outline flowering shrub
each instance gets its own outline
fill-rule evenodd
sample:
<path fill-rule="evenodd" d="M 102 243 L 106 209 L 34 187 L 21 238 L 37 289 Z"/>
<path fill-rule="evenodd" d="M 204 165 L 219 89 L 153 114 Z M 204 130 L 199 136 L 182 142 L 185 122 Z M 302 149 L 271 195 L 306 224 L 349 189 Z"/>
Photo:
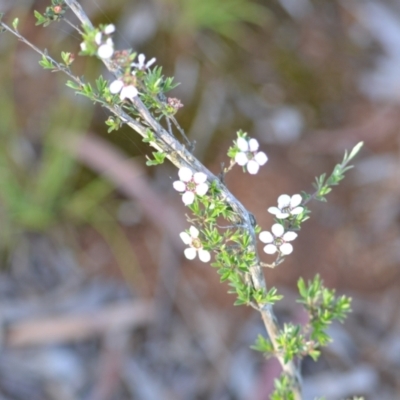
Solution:
<path fill-rule="evenodd" d="M 182 105 L 178 99 L 166 97 L 166 93 L 174 87 L 173 79 L 163 76 L 161 67 L 156 66 L 154 57 L 147 62 L 144 54 L 139 55 L 129 50 L 116 50 L 112 38 L 115 28 L 112 24 L 94 27 L 76 0 L 51 0 L 51 4 L 43 15 L 36 11 L 37 24 L 47 26 L 52 22 L 61 20 L 67 9 L 71 9 L 81 21 L 82 28 L 75 27 L 82 37 L 80 56 L 97 56 L 117 78 L 109 83 L 101 76 L 97 79 L 94 87 L 72 72 L 71 67 L 75 57 L 70 53 L 61 53 L 61 62 L 56 61 L 44 51 L 39 50 L 18 32 L 18 19 L 13 22 L 13 29 L 1 21 L 2 28 L 12 33 L 42 56 L 40 63 L 44 69 L 64 72 L 70 79 L 66 84 L 78 93 L 108 109 L 114 115 L 106 121 L 110 131 L 118 129 L 122 124 L 126 124 L 141 135 L 144 141 L 156 150 L 147 165 L 162 164 L 167 157 L 178 169 L 179 180 L 173 181 L 173 188 L 182 194 L 182 202 L 192 211 L 188 217 L 189 229 L 179 235 L 187 247 L 184 251 L 185 258 L 192 260 L 197 257 L 206 264 L 213 258 L 211 266 L 216 269 L 222 282 L 227 281 L 236 297 L 235 305 L 249 305 L 260 313 L 268 336 L 260 335 L 252 348 L 262 353 L 267 357 L 276 357 L 280 363 L 283 371 L 275 383 L 275 391 L 270 398 L 275 399 L 302 399 L 301 378 L 298 366 L 302 358 L 309 356 L 316 360 L 320 353 L 320 348 L 331 341 L 325 330 L 334 319 L 342 321 L 350 310 L 350 299 L 345 296 L 335 297 L 335 291 L 324 288 L 322 280 L 318 276 L 307 283 L 302 279 L 298 280 L 299 300 L 309 315 L 309 322 L 304 326 L 287 323 L 280 328 L 272 311 L 274 303 L 282 298 L 274 287 L 267 289 L 262 267 L 276 268 L 293 250 L 292 243 L 298 235 L 302 225 L 309 217 L 308 203 L 312 200 L 326 201 L 326 196 L 344 177 L 344 173 L 351 167 L 349 163 L 360 150 L 362 143 L 357 144 L 350 153 L 346 152 L 343 159 L 328 177 L 324 174 L 317 178 L 314 184 L 315 191 L 311 194 L 304 192 L 290 196 L 286 194 L 279 196 L 277 206 L 271 206 L 267 210 L 277 218 L 269 231 L 264 231 L 256 223 L 254 217 L 229 191 L 224 183 L 224 177 L 237 163 L 244 171 L 254 175 L 267 163 L 269 157 L 260 148 L 257 140 L 240 131 L 228 152 L 230 163 L 217 177 L 196 159 L 192 153 L 193 146 L 174 117 Z M 257 250 L 257 234 L 264 247 L 264 252 L 269 255 L 276 255 L 272 263 L 262 263 Z"/>

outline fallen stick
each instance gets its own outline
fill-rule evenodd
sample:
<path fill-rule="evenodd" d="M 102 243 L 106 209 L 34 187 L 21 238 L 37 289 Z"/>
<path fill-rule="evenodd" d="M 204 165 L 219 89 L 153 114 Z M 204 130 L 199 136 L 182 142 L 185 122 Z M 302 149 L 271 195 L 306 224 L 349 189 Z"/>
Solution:
<path fill-rule="evenodd" d="M 12 347 L 28 346 L 80 341 L 98 335 L 102 335 L 111 331 L 129 330 L 152 322 L 154 318 L 154 308 L 152 302 L 136 301 L 134 302 L 127 302 L 110 305 L 101 309 L 93 311 L 83 311 L 68 315 L 41 317 L 33 319 L 20 321 L 14 321 L 5 327 L 4 345 Z"/>

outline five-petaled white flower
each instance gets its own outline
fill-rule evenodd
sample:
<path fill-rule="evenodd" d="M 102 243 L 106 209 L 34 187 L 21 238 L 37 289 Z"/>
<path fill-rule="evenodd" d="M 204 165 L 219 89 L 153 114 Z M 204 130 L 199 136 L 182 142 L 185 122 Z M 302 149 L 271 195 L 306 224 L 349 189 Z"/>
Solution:
<path fill-rule="evenodd" d="M 150 59 L 146 64 L 145 61 L 146 58 L 144 54 L 139 54 L 137 63 L 133 63 L 130 65 L 140 70 L 144 70 L 149 68 L 149 67 L 155 63 L 156 59 L 157 58 L 154 58 Z"/>
<path fill-rule="evenodd" d="M 184 250 L 184 254 L 187 259 L 192 260 L 196 257 L 196 254 L 198 254 L 199 258 L 202 262 L 209 262 L 211 258 L 210 252 L 203 249 L 202 243 L 198 237 L 199 233 L 198 229 L 193 226 L 189 228 L 190 235 L 186 232 L 180 233 L 180 237 L 185 244 L 191 246 Z"/>
<path fill-rule="evenodd" d="M 176 190 L 180 192 L 184 192 L 182 200 L 185 205 L 189 205 L 192 204 L 195 198 L 195 194 L 201 196 L 205 195 L 209 187 L 207 183 L 207 176 L 201 172 L 193 173 L 190 169 L 186 167 L 180 168 L 178 173 L 180 180 L 173 182 L 173 186 Z"/>
<path fill-rule="evenodd" d="M 264 248 L 264 252 L 268 254 L 273 254 L 278 251 L 283 255 L 287 255 L 293 252 L 293 246 L 287 242 L 292 241 L 297 237 L 297 233 L 290 231 L 284 232 L 284 227 L 279 224 L 274 224 L 271 229 L 272 233 L 265 231 L 260 233 L 259 237 L 262 242 L 267 244 Z"/>
<path fill-rule="evenodd" d="M 246 166 L 247 171 L 251 174 L 255 174 L 259 171 L 259 167 L 265 164 L 268 160 L 268 158 L 264 152 L 257 152 L 259 145 L 256 139 L 245 140 L 247 139 L 240 137 L 237 140 L 237 146 L 240 151 L 236 154 L 235 159 L 236 163 L 242 166 Z"/>
<path fill-rule="evenodd" d="M 291 197 L 288 195 L 284 194 L 278 197 L 278 207 L 272 207 L 268 208 L 268 212 L 275 215 L 278 219 L 283 219 L 287 218 L 292 215 L 298 215 L 302 213 L 304 208 L 299 206 L 302 201 L 302 197 L 300 194 L 296 194 Z"/>
<path fill-rule="evenodd" d="M 134 85 L 132 84 L 127 84 L 121 79 L 117 79 L 112 82 L 109 87 L 110 93 L 115 94 L 120 93 L 120 99 L 123 100 L 127 98 L 133 101 L 134 98 L 138 95 L 138 91 Z"/>

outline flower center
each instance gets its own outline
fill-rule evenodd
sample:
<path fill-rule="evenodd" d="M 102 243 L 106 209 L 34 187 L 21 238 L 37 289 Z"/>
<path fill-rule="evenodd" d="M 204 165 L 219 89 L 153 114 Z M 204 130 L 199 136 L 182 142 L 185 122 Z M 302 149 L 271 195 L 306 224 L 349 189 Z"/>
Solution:
<path fill-rule="evenodd" d="M 247 155 L 247 158 L 249 161 L 253 159 L 254 158 L 254 154 L 251 152 L 247 152 L 246 157 Z"/>
<path fill-rule="evenodd" d="M 275 246 L 279 247 L 285 243 L 285 242 L 282 238 L 278 237 L 277 236 L 274 240 L 274 242 Z"/>
<path fill-rule="evenodd" d="M 192 246 L 197 249 L 203 248 L 202 247 L 202 245 L 200 239 L 196 238 L 193 238 L 192 241 Z"/>
<path fill-rule="evenodd" d="M 197 184 L 192 180 L 188 182 L 187 181 L 186 188 L 189 192 L 190 191 L 194 192 L 196 190 Z"/>
<path fill-rule="evenodd" d="M 291 213 L 291 209 L 290 205 L 287 205 L 281 208 L 281 210 L 282 212 L 290 214 Z"/>

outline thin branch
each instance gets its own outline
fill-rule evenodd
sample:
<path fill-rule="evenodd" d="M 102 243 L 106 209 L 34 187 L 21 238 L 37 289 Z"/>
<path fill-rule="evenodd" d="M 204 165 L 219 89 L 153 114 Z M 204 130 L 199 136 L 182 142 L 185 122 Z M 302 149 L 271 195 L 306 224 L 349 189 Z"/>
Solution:
<path fill-rule="evenodd" d="M 81 35 L 83 35 L 83 31 L 81 30 L 70 21 L 66 18 L 61 19 L 66 22 L 69 25 Z"/>
<path fill-rule="evenodd" d="M 184 140 L 185 140 L 189 147 L 189 151 L 193 151 L 194 147 L 194 142 L 191 142 L 187 136 L 186 135 L 184 131 L 177 121 L 174 116 L 169 116 L 171 117 L 167 117 L 167 119 L 171 119 L 173 123 L 180 133 Z"/>
<path fill-rule="evenodd" d="M 203 172 L 210 182 L 215 182 L 224 199 L 238 215 L 242 223 L 251 235 L 251 243 L 248 249 L 256 254 L 257 263 L 249 268 L 249 273 L 253 287 L 257 290 L 261 289 L 267 291 L 266 284 L 257 250 L 256 234 L 252 222 L 252 216 L 239 201 L 235 198 L 221 181 L 198 160 L 193 156 L 189 150 L 167 132 L 152 116 L 139 97 L 135 97 L 133 104 L 146 124 L 154 131 L 157 140 L 149 144 L 159 151 L 164 151 L 169 159 L 177 168 L 188 167 L 197 172 Z M 270 303 L 258 303 L 257 308 L 261 315 L 270 339 L 274 347 L 276 356 L 280 363 L 284 372 L 292 378 L 293 384 L 294 400 L 302 400 L 300 374 L 294 362 L 285 362 L 279 350 L 277 340 L 279 333 L 279 328 Z M 124 112 L 120 107 L 107 104 L 99 100 L 102 104 L 142 136 L 147 137 L 147 128 Z M 76 82 L 82 84 L 80 80 L 62 66 L 5 24 L 1 23 L 3 27 L 40 54 L 48 58 L 61 71 L 65 73 Z M 89 27 L 94 27 L 80 5 L 76 0 L 64 0 L 82 23 Z M 111 61 L 102 59 L 107 69 L 118 77 L 120 73 L 117 66 L 113 65 Z"/>

